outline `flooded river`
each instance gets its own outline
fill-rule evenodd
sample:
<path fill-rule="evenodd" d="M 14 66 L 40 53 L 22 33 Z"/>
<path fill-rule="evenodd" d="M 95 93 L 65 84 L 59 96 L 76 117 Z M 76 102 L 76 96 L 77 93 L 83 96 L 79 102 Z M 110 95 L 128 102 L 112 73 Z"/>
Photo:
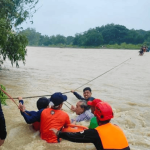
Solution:
<path fill-rule="evenodd" d="M 131 150 L 150 150 L 150 53 L 145 53 L 144 56 L 138 56 L 138 50 L 124 50 L 90 49 L 80 49 L 58 48 L 27 47 L 28 53 L 25 67 L 21 62 L 19 69 L 12 67 L 9 61 L 5 62 L 3 66 L 3 70 L 0 70 L 0 84 L 2 84 L 6 87 L 7 91 L 12 97 L 16 97 L 20 96 L 25 97 L 29 96 L 46 95 L 56 92 L 67 92 L 75 89 L 123 62 L 131 57 L 128 61 L 104 75 L 77 90 L 78 93 L 82 94 L 83 88 L 90 86 L 92 89 L 92 97 L 99 98 L 110 103 L 114 111 L 115 116 L 112 122 L 120 126 L 124 131 L 128 139 Z M 91 144 L 84 144 L 74 143 L 64 140 L 58 144 L 49 144 L 40 139 L 39 132 L 34 131 L 31 125 L 26 124 L 17 107 L 11 100 L 7 100 L 7 106 L 3 106 L 3 109 L 6 121 L 8 134 L 4 144 L 0 149 L 3 150 L 31 150 L 35 149 L 38 150 L 46 150 L 50 149 L 57 150 L 93 150 L 96 148 Z M 25 99 L 26 110 L 37 110 L 36 105 L 37 98 L 33 98 L 31 99 Z M 67 93 L 68 101 L 72 104 L 76 104 L 77 100 L 72 93 Z M 72 116 L 72 113 L 64 104 L 63 109 Z"/>

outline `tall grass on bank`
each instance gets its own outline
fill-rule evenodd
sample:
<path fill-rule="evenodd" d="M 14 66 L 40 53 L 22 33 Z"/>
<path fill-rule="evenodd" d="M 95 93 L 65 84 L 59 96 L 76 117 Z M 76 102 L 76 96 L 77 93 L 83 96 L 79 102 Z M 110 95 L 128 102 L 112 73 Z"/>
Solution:
<path fill-rule="evenodd" d="M 8 98 L 0 89 L 0 98 L 1 104 L 7 105 L 6 104 L 6 99 Z M 6 91 L 6 88 L 2 85 L 0 85 L 1 88 L 5 91 Z"/>
<path fill-rule="evenodd" d="M 141 47 L 142 46 L 145 44 L 136 44 L 138 45 L 130 44 L 122 43 L 120 44 L 111 44 L 113 45 L 110 44 L 106 45 L 92 46 L 86 46 L 72 45 L 59 44 L 57 45 L 50 45 L 47 47 L 51 47 L 64 48 L 83 48 L 98 49 L 131 49 L 136 50 L 134 49 L 139 50 Z"/>
<path fill-rule="evenodd" d="M 143 44 L 136 44 L 138 45 L 131 44 L 121 43 L 120 45 L 116 44 L 110 45 L 106 45 L 106 48 L 110 49 L 108 48 L 113 49 L 140 49 L 142 45 Z"/>

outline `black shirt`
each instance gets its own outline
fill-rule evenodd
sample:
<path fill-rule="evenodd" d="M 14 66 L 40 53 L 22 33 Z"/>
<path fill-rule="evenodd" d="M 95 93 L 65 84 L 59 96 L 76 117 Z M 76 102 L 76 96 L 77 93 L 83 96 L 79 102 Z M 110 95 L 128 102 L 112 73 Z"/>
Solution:
<path fill-rule="evenodd" d="M 73 133 L 69 132 L 71 133 L 67 132 L 69 133 L 65 132 L 59 132 L 59 133 L 58 137 L 61 138 L 74 142 L 83 143 L 93 143 L 95 146 L 97 150 L 104 150 L 101 140 L 98 133 L 96 129 L 88 129 L 81 132 Z M 128 147 L 126 148 L 120 150 L 130 150 L 130 148 Z"/>
<path fill-rule="evenodd" d="M 1 100 L 0 102 L 0 139 L 4 140 L 6 138 L 7 132 L 6 131 L 5 120 L 2 110 L 1 104 Z"/>

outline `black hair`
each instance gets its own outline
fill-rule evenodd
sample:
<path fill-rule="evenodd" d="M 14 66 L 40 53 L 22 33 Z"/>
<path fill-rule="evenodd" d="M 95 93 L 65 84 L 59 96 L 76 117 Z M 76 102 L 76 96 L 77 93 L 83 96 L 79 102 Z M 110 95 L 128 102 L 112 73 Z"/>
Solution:
<path fill-rule="evenodd" d="M 38 110 L 42 109 L 47 108 L 48 104 L 49 106 L 49 101 L 46 97 L 42 97 L 40 98 L 39 98 L 37 102 L 37 106 Z"/>
<path fill-rule="evenodd" d="M 83 93 L 84 92 L 87 90 L 91 92 L 92 91 L 90 87 L 87 87 L 83 89 Z"/>
<path fill-rule="evenodd" d="M 98 120 L 100 121 L 97 121 L 101 123 L 101 124 L 105 124 L 109 123 L 111 119 L 103 121 Z"/>

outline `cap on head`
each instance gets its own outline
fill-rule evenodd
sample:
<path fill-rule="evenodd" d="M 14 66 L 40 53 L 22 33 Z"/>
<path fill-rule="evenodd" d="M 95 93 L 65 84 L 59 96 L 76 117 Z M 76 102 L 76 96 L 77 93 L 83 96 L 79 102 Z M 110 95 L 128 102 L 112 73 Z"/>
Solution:
<path fill-rule="evenodd" d="M 109 119 L 113 118 L 114 114 L 113 116 L 113 111 L 111 106 L 106 102 L 100 102 L 96 104 L 94 114 L 98 119 L 98 120 L 102 121 L 111 120 Z"/>
<path fill-rule="evenodd" d="M 49 100 L 50 100 L 50 105 L 53 106 L 57 106 L 61 104 L 65 101 L 67 100 L 67 96 L 66 95 L 62 95 L 62 93 L 58 92 L 56 93 L 54 93 Z"/>
<path fill-rule="evenodd" d="M 43 97 L 39 98 L 37 102 L 37 106 L 38 110 L 42 109 L 47 108 L 47 107 L 49 104 L 49 99 L 46 98 L 46 97 Z"/>
<path fill-rule="evenodd" d="M 95 107 L 97 103 L 102 102 L 102 100 L 98 99 L 94 99 L 93 101 L 89 101 L 86 103 L 90 106 L 94 106 Z"/>

